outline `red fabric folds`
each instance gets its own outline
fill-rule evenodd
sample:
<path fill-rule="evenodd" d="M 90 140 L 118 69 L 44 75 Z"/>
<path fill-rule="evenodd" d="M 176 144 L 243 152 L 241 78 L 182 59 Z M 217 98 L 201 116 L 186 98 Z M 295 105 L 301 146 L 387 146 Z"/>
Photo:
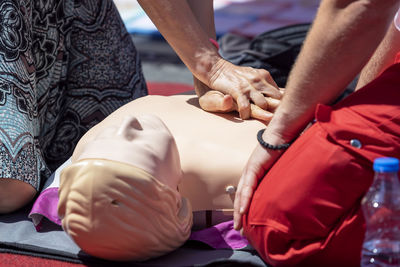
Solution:
<path fill-rule="evenodd" d="M 395 64 L 372 82 L 334 106 L 319 105 L 316 111 L 316 123 L 301 136 L 297 140 L 281 157 L 260 183 L 253 197 L 249 212 L 243 221 L 245 235 L 267 263 L 278 266 L 358 266 L 364 233 L 364 221 L 360 207 L 360 201 L 373 180 L 372 162 L 375 158 L 385 156 L 400 157 L 400 64 Z M 362 147 L 354 146 L 354 140 L 358 140 Z"/>

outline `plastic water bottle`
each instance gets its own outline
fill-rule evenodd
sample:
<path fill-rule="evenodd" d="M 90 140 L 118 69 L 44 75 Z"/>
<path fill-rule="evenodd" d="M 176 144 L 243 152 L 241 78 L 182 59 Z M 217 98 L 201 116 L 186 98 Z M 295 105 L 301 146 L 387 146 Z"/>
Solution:
<path fill-rule="evenodd" d="M 361 266 L 400 266 L 400 183 L 397 174 L 399 170 L 399 160 L 395 158 L 379 158 L 374 161 L 373 167 L 375 172 L 374 181 L 362 201 L 362 208 L 366 223 L 366 231 L 362 251 Z"/>

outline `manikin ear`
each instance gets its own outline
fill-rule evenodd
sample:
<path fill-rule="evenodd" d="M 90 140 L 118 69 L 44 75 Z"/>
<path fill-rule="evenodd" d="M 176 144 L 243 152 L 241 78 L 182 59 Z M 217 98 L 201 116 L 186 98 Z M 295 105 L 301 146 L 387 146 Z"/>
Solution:
<path fill-rule="evenodd" d="M 91 255 L 105 259 L 120 261 L 132 260 L 139 261 L 160 256 L 174 250 L 182 245 L 189 237 L 192 224 L 192 210 L 189 202 L 180 196 L 178 192 L 161 183 L 151 175 L 139 168 L 119 162 L 99 159 L 86 159 L 70 165 L 63 170 L 60 177 L 61 184 L 58 211 L 63 218 L 62 223 L 64 229 L 81 249 Z"/>

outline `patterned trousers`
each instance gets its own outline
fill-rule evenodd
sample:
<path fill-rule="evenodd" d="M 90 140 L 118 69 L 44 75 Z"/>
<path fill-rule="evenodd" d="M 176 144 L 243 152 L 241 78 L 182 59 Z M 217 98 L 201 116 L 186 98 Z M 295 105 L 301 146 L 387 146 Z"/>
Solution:
<path fill-rule="evenodd" d="M 111 0 L 87 0 L 83 1 L 65 0 L 0 0 L 0 178 L 8 178 L 17 179 L 30 184 L 38 190 L 52 171 L 70 157 L 77 142 L 84 133 L 116 109 L 129 101 L 148 94 L 138 55 L 131 38 L 125 28 L 116 8 Z"/>

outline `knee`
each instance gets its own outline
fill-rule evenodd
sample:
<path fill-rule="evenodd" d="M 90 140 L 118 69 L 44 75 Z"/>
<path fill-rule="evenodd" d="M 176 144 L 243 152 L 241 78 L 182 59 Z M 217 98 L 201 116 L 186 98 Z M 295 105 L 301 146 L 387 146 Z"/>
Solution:
<path fill-rule="evenodd" d="M 243 223 L 243 230 L 244 234 L 251 244 L 257 251 L 264 261 L 273 266 L 308 266 L 301 263 L 317 248 L 315 247 L 319 245 L 319 240 L 309 240 L 294 233 L 289 229 L 286 228 L 275 218 L 270 217 L 265 219 L 265 221 L 260 221 L 249 213 L 251 215 L 246 217 Z M 316 265 L 308 265 L 312 267 Z"/>
<path fill-rule="evenodd" d="M 291 254 L 297 250 L 293 248 L 293 245 L 299 241 L 297 236 L 292 233 L 279 218 L 283 218 L 285 216 L 285 212 L 281 209 L 278 213 L 276 209 L 273 217 L 271 214 L 263 214 L 263 216 L 259 216 L 259 211 L 255 211 L 254 208 L 243 218 L 243 232 L 245 236 L 263 259 L 269 264 L 276 266 L 294 266 L 299 264 L 299 253 Z"/>
<path fill-rule="evenodd" d="M 252 245 L 266 262 L 274 266 L 302 266 L 302 262 L 311 254 L 318 250 L 324 235 L 322 229 L 316 225 L 317 218 L 308 213 L 304 208 L 300 207 L 298 203 L 307 204 L 303 202 L 294 200 L 300 198 L 293 195 L 290 199 L 286 198 L 280 193 L 272 190 L 268 187 L 261 187 L 262 193 L 258 192 L 255 195 L 250 206 L 248 214 L 244 217 L 243 224 L 243 230 L 244 234 Z"/>
<path fill-rule="evenodd" d="M 344 217 L 340 217 L 337 222 L 330 228 L 326 226 L 322 227 L 324 231 L 317 226 L 315 222 L 321 222 L 320 217 L 311 215 L 306 218 L 302 215 L 301 209 L 275 209 L 273 214 L 269 213 L 260 216 L 260 210 L 262 213 L 262 208 L 258 205 L 259 211 L 255 210 L 256 206 L 249 211 L 243 220 L 243 230 L 244 234 L 251 244 L 268 264 L 275 266 L 356 266 L 360 261 L 360 255 L 362 241 L 364 236 L 363 221 L 360 209 L 355 207 Z"/>
<path fill-rule="evenodd" d="M 36 190 L 30 185 L 24 182 L 18 180 L 12 179 L 0 179 L 0 214 L 10 213 L 17 210 L 21 208 L 32 200 L 36 194 Z"/>

